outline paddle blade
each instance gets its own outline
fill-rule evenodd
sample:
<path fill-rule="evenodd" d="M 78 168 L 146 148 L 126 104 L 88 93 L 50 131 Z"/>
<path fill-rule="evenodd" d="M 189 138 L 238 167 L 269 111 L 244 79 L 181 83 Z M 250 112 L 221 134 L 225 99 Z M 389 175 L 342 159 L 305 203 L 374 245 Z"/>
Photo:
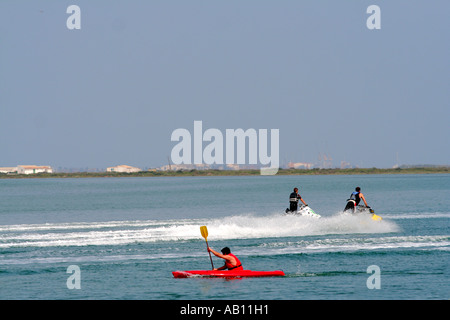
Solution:
<path fill-rule="evenodd" d="M 208 231 L 206 226 L 201 226 L 200 229 L 202 237 L 205 238 L 206 241 L 208 235 Z"/>
<path fill-rule="evenodd" d="M 208 231 L 206 226 L 201 226 L 200 229 L 202 237 L 205 239 L 207 248 L 209 248 L 207 240 L 208 232 Z M 212 268 L 213 271 L 214 269 L 214 267 L 211 255 L 211 252 L 208 252 L 209 254 L 210 259 Z"/>

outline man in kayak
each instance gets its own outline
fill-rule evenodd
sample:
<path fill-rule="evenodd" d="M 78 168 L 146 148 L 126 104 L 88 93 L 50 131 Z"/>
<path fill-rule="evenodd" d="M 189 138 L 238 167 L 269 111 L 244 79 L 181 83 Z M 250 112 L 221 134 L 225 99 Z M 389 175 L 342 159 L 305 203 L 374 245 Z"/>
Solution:
<path fill-rule="evenodd" d="M 225 269 L 237 271 L 239 270 L 243 270 L 242 264 L 241 263 L 237 257 L 231 253 L 230 249 L 227 247 L 225 247 L 221 250 L 222 254 L 219 253 L 208 246 L 208 251 L 213 253 L 216 256 L 225 260 L 225 265 L 219 268 L 215 268 L 214 270 L 223 270 Z"/>
<path fill-rule="evenodd" d="M 368 205 L 364 196 L 360 191 L 361 189 L 360 187 L 356 187 L 354 192 L 351 194 L 349 199 L 347 199 L 347 203 L 345 208 L 344 211 L 352 210 L 353 214 L 355 212 L 356 208 L 362 199 L 364 203 L 367 208 L 371 208 Z"/>
<path fill-rule="evenodd" d="M 298 188 L 295 187 L 293 191 L 290 195 L 289 201 L 290 203 L 290 208 L 287 208 L 285 212 L 287 213 L 292 212 L 297 212 L 298 208 L 298 205 L 299 199 L 306 207 L 307 205 L 300 195 L 298 193 Z"/>

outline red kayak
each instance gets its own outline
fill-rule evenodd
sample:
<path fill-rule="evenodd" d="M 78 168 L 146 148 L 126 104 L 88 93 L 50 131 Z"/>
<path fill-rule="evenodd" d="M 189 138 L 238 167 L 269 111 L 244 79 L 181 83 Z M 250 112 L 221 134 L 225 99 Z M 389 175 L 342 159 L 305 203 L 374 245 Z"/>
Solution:
<path fill-rule="evenodd" d="M 266 277 L 281 276 L 285 276 L 284 272 L 280 270 L 270 271 L 263 271 L 241 270 L 236 271 L 230 270 L 232 271 L 224 270 L 191 270 L 187 271 L 177 271 L 171 272 L 175 278 L 201 277 L 222 277 L 227 278 L 250 277 Z"/>

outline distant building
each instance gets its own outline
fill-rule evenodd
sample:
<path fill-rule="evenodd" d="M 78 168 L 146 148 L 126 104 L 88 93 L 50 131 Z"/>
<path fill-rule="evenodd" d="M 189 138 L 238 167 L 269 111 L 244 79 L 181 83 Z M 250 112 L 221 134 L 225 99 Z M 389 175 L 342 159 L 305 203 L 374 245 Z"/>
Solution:
<path fill-rule="evenodd" d="M 210 165 L 206 164 L 177 164 L 179 165 L 173 164 L 168 164 L 170 165 L 165 165 L 158 168 L 159 171 L 180 171 L 199 170 L 206 170 L 210 169 Z"/>
<path fill-rule="evenodd" d="M 119 166 L 112 167 L 108 167 L 106 171 L 109 172 L 129 173 L 130 173 L 143 171 L 142 170 L 142 169 L 126 165 L 117 165 Z"/>
<path fill-rule="evenodd" d="M 0 173 L 4 173 L 8 174 L 9 173 L 17 173 L 17 167 L 0 167 Z"/>
<path fill-rule="evenodd" d="M 228 164 L 225 166 L 226 170 L 239 170 L 241 169 L 239 164 Z"/>
<path fill-rule="evenodd" d="M 20 174 L 28 174 L 47 173 L 53 173 L 53 169 L 49 166 L 45 166 L 27 165 L 18 165 L 17 168 L 17 173 Z"/>
<path fill-rule="evenodd" d="M 298 163 L 289 162 L 288 164 L 288 168 L 291 169 L 310 169 L 315 165 L 312 163 L 308 163 L 296 162 Z"/>

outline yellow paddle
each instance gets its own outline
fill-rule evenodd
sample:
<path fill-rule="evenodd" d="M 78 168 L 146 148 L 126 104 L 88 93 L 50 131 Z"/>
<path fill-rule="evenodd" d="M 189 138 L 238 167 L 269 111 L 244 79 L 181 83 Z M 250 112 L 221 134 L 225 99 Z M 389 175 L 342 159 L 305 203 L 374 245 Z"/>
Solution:
<path fill-rule="evenodd" d="M 204 238 L 206 242 L 207 248 L 209 248 L 208 241 L 207 242 L 208 231 L 206 226 L 201 226 L 200 229 L 202 237 Z M 208 251 L 209 254 L 212 267 L 212 270 L 214 270 L 214 267 L 211 255 L 212 254 Z"/>

